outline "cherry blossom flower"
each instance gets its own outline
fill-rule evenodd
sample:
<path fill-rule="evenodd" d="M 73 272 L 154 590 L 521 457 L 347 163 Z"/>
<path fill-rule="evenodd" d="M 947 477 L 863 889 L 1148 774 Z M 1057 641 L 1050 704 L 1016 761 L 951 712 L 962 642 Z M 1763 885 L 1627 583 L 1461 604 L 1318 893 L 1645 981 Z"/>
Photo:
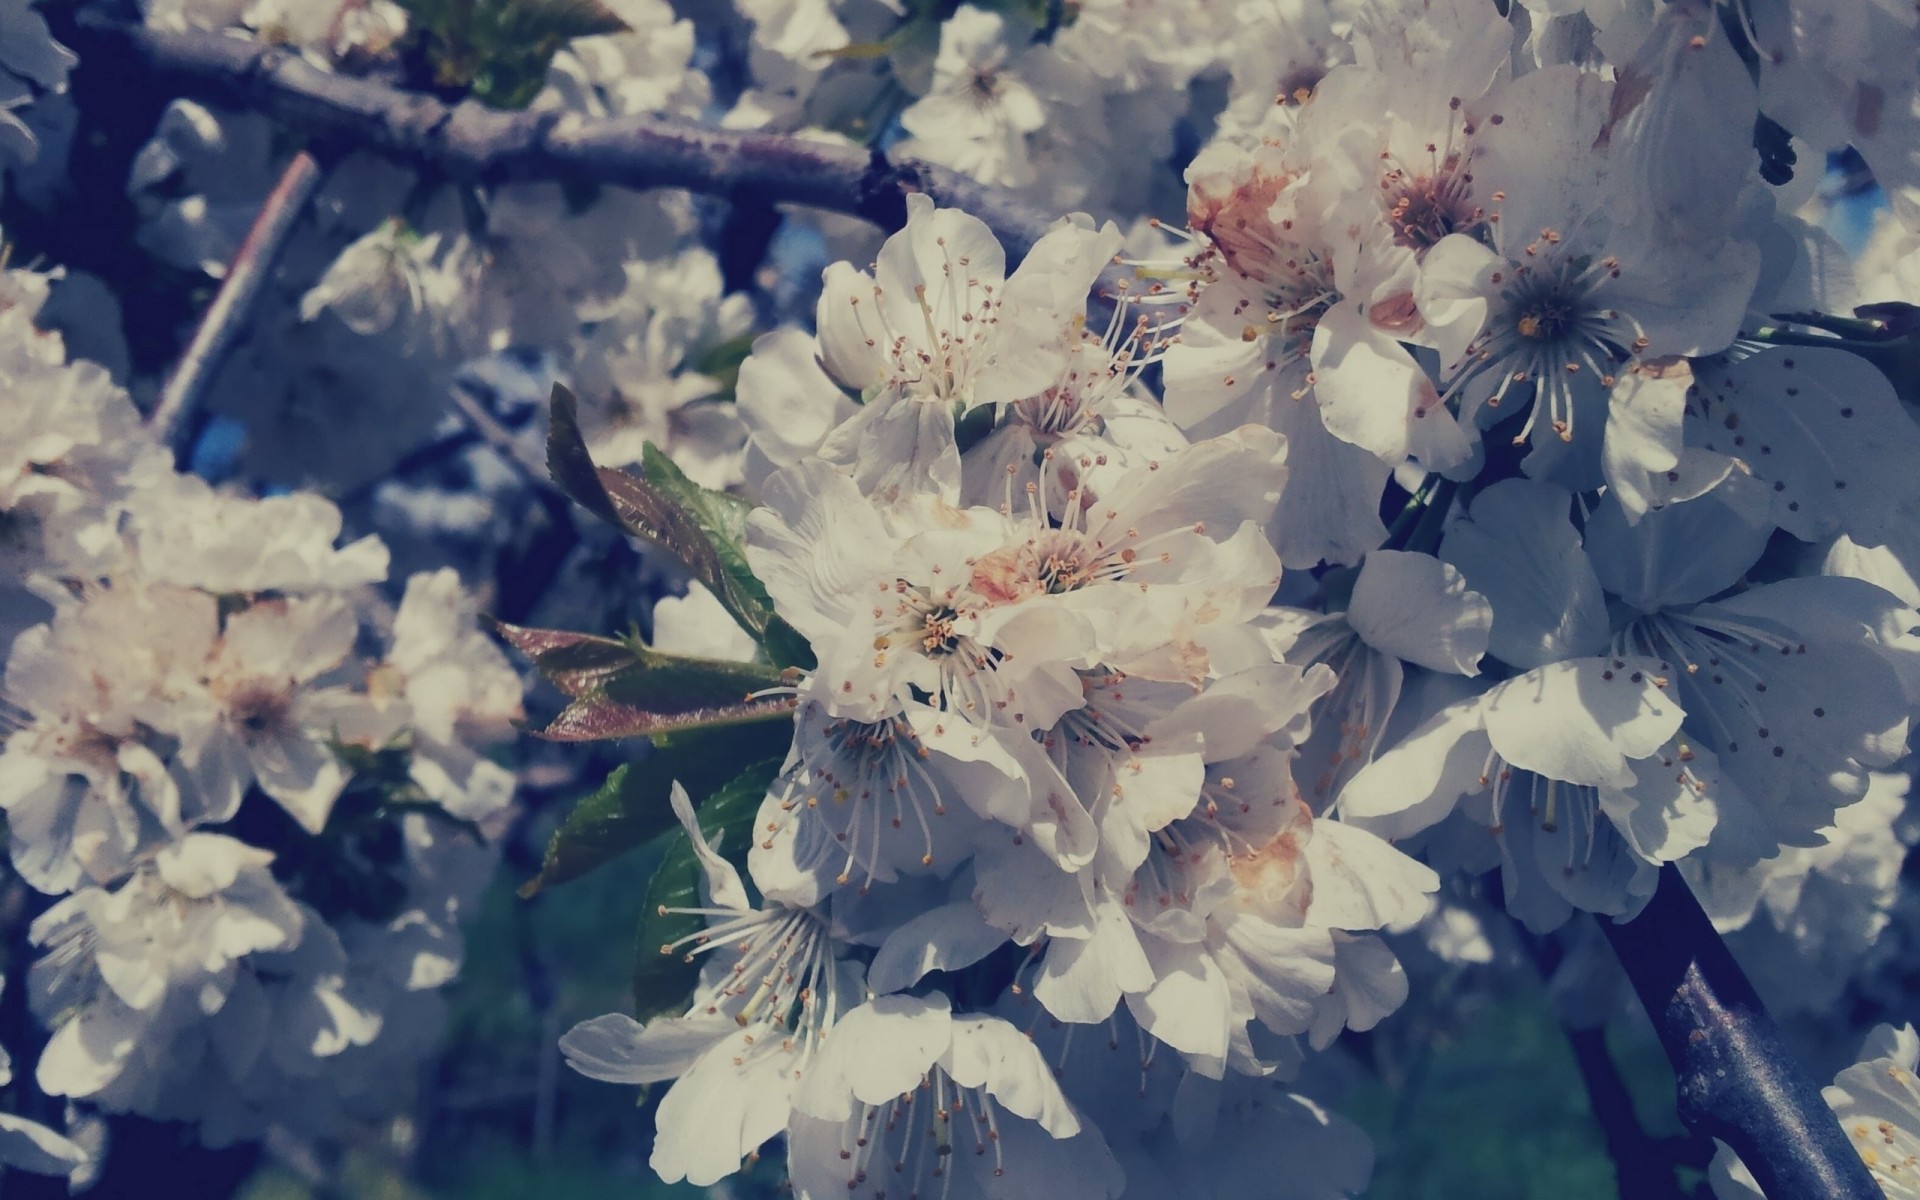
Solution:
<path fill-rule="evenodd" d="M 705 931 L 685 940 L 689 954 L 705 954 L 700 982 L 685 1016 L 656 1018 L 644 1025 L 623 1014 L 610 1014 L 579 1024 L 562 1040 L 561 1048 L 576 1071 L 610 1082 L 641 1084 L 677 1079 L 661 1103 L 652 1165 L 664 1180 L 707 1186 L 738 1170 L 742 1158 L 788 1126 L 797 1088 L 813 1087 L 808 1071 L 825 1070 L 848 1011 L 856 1006 L 862 984 L 858 967 L 836 957 L 836 945 L 826 920 L 812 909 L 775 902 L 753 907 L 735 869 L 706 841 L 684 790 L 675 782 L 670 800 L 690 838 L 703 873 Z M 660 947 L 663 954 L 682 952 L 678 944 Z"/>

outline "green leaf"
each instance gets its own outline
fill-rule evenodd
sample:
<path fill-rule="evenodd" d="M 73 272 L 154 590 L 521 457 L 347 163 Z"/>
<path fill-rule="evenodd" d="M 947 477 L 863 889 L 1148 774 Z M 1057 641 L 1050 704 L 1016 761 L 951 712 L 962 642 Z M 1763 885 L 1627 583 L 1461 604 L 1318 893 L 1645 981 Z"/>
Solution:
<path fill-rule="evenodd" d="M 537 669 L 571 699 L 569 705 L 538 735 L 554 741 L 607 740 L 747 723 L 785 720 L 794 708 L 790 693 L 757 697 L 753 694 L 782 685 L 785 674 L 766 665 L 668 655 L 655 652 L 636 639 L 617 640 L 564 631 L 530 629 L 495 621 L 495 629 L 505 640 L 531 657 Z"/>
<path fill-rule="evenodd" d="M 665 910 L 699 907 L 701 872 L 685 830 L 676 830 L 670 837 L 660 863 L 648 885 L 637 934 L 633 986 L 636 1017 L 642 1021 L 683 1010 L 699 973 L 696 956 L 668 947 L 699 932 L 705 922 L 699 915 Z M 752 825 L 766 791 L 779 771 L 781 759 L 769 759 L 753 764 L 708 797 L 698 808 L 699 825 L 709 842 L 736 859 L 744 855 L 752 834 Z"/>
<path fill-rule="evenodd" d="M 888 41 L 888 63 L 895 80 L 913 96 L 923 95 L 932 89 L 935 62 L 939 51 L 942 23 L 936 16 L 910 18 L 893 32 Z"/>
<path fill-rule="evenodd" d="M 573 39 L 628 32 L 631 28 L 600 0 L 399 0 L 409 15 L 409 44 L 430 69 L 434 87 L 467 92 L 471 97 L 498 108 L 523 108 L 543 89 L 552 58 Z"/>
<path fill-rule="evenodd" d="M 644 477 L 594 466 L 579 427 L 576 400 L 566 388 L 554 385 L 547 451 L 549 470 L 556 484 L 579 504 L 625 532 L 658 545 L 681 561 L 695 578 L 709 589 L 742 627 L 759 641 L 773 617 L 771 600 L 747 564 L 744 549 L 746 517 L 753 505 L 743 498 L 694 485 L 657 447 L 646 446 L 642 463 Z"/>
<path fill-rule="evenodd" d="M 812 56 L 815 60 L 837 61 L 841 60 L 854 61 L 883 59 L 891 53 L 892 47 L 887 41 L 866 41 L 864 42 L 851 42 L 843 46 L 815 51 Z"/>
<path fill-rule="evenodd" d="M 783 619 L 776 616 L 770 621 L 765 634 L 763 649 L 769 661 L 776 667 L 812 670 L 816 664 L 816 659 L 809 643 L 801 634 Z"/>
<path fill-rule="evenodd" d="M 693 371 L 713 379 L 720 384 L 720 391 L 714 399 L 723 402 L 734 401 L 740 365 L 750 356 L 753 345 L 759 335 L 757 331 L 749 331 L 709 347 L 689 365 Z"/>
<path fill-rule="evenodd" d="M 691 517 L 712 548 L 722 574 L 717 583 L 702 580 L 749 632 L 760 635 L 773 617 L 773 605 L 763 585 L 753 573 L 745 558 L 746 522 L 754 505 L 743 497 L 707 489 L 691 481 L 670 458 L 651 443 L 643 447 L 642 467 L 648 483 Z"/>
<path fill-rule="evenodd" d="M 581 798 L 550 840 L 539 874 L 519 888 L 523 899 L 579 877 L 648 842 L 676 824 L 669 802 L 671 784 L 678 780 L 694 798 L 713 794 L 735 778 L 741 762 L 772 762 L 777 770 L 792 736 L 786 728 L 762 725 L 676 735 L 670 742 L 665 738 L 646 759 L 616 768 L 599 789 Z"/>

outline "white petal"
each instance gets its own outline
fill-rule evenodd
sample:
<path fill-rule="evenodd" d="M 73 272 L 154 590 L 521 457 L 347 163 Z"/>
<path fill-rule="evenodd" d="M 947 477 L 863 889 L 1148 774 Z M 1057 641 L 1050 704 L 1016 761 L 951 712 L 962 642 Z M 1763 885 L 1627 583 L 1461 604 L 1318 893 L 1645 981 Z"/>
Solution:
<path fill-rule="evenodd" d="M 743 1159 L 785 1128 L 792 1114 L 795 1052 L 783 1046 L 776 1034 L 768 1029 L 736 1029 L 681 1076 L 663 1097 L 656 1115 L 656 1139 L 650 1165 L 665 1182 L 674 1183 L 684 1179 L 695 1186 L 708 1187 L 739 1170 Z"/>
<path fill-rule="evenodd" d="M 1758 486 L 1742 475 L 1701 497 L 1645 514 L 1637 524 L 1630 524 L 1626 513 L 1611 495 L 1602 500 L 1585 528 L 1585 547 L 1595 572 L 1605 589 L 1643 612 L 1704 600 L 1731 587 L 1760 557 L 1772 532 L 1771 523 L 1755 524 L 1743 518 L 1744 508 L 1728 494 Z"/>
<path fill-rule="evenodd" d="M 1314 329 L 1312 349 L 1315 390 L 1326 429 L 1334 436 L 1367 450 L 1392 467 L 1414 456 L 1431 470 L 1448 471 L 1469 459 L 1472 439 L 1460 428 L 1429 380 L 1403 346 L 1350 303 L 1340 303 L 1324 315 Z"/>
<path fill-rule="evenodd" d="M 1598 653 L 1607 643 L 1610 630 L 1603 594 L 1569 518 L 1570 495 L 1562 488 L 1529 480 L 1515 479 L 1499 482 L 1475 497 L 1467 518 L 1450 527 L 1439 557 L 1460 570 L 1470 588 L 1486 597 L 1493 607 L 1489 649 L 1494 656 L 1524 670 L 1571 656 Z"/>
<path fill-rule="evenodd" d="M 1086 891 L 1088 885 L 1080 875 L 1064 873 L 1042 852 L 1030 844 L 1011 844 L 982 851 L 975 860 L 977 879 L 973 899 L 989 922 L 1005 930 L 1016 944 L 1027 945 L 1043 932 L 1069 937 L 1092 937 L 1094 920 Z"/>
<path fill-rule="evenodd" d="M 1636 778 L 1628 760 L 1648 757 L 1677 731 L 1684 715 L 1679 704 L 1663 688 L 1663 665 L 1654 660 L 1599 658 L 1556 663 L 1510 680 L 1488 693 L 1484 705 L 1486 728 L 1494 749 L 1512 766 L 1561 782 L 1618 788 L 1630 786 Z"/>
<path fill-rule="evenodd" d="M 1310 568 L 1323 561 L 1339 564 L 1355 563 L 1383 540 L 1387 531 L 1378 514 L 1381 493 L 1390 468 L 1365 450 L 1334 437 L 1324 426 L 1319 406 L 1310 396 L 1299 402 L 1283 396 L 1275 402 L 1272 425 L 1288 439 L 1288 484 L 1282 501 L 1269 527 L 1269 535 L 1287 569 Z"/>
<path fill-rule="evenodd" d="M 676 1077 L 686 1071 L 709 1048 L 738 1029 L 734 1021 L 722 1015 L 656 1019 L 644 1025 L 624 1013 L 610 1013 L 577 1024 L 560 1039 L 559 1048 L 570 1066 L 582 1074 L 601 1081 L 640 1085 Z"/>
<path fill-rule="evenodd" d="M 1309 915 L 1313 923 L 1346 930 L 1405 929 L 1425 918 L 1432 905 L 1430 897 L 1440 887 L 1437 874 L 1367 831 L 1333 820 L 1316 820 L 1305 852 L 1312 879 L 1312 897 Z"/>
<path fill-rule="evenodd" d="M 1658 364 L 1635 363 L 1612 389 L 1602 448 L 1602 465 L 1611 497 L 1622 506 L 1628 522 L 1635 522 L 1648 511 L 1698 496 L 1726 478 L 1734 465 L 1730 457 L 1685 444 L 1683 422 L 1688 392 L 1695 378 L 1685 359 Z"/>
<path fill-rule="evenodd" d="M 827 1121 L 844 1121 L 853 1114 L 853 1100 L 876 1106 L 911 1092 L 950 1045 L 952 1021 L 948 999 L 941 993 L 923 997 L 896 994 L 877 997 L 850 1012 L 830 1030 L 819 1054 L 794 1097 L 794 1107 L 805 1114 Z"/>
<path fill-rule="evenodd" d="M 1403 1005 L 1409 993 L 1407 977 L 1397 958 L 1382 939 L 1372 936 L 1335 938 L 1336 980 L 1334 995 L 1341 1009 L 1344 1027 L 1363 1032 L 1373 1028 Z"/>
<path fill-rule="evenodd" d="M 748 514 L 746 554 L 751 568 L 767 589 L 780 615 L 817 646 L 829 645 L 842 632 L 866 616 L 859 609 L 876 568 L 892 544 L 873 509 L 850 479 L 822 461 L 810 460 L 773 476 L 762 491 L 763 506 Z"/>
<path fill-rule="evenodd" d="M 1859 356 L 1827 348 L 1773 347 L 1724 368 L 1701 369 L 1698 416 L 1690 419 L 1688 441 L 1736 458 L 1773 494 L 1772 521 L 1803 540 L 1816 540 L 1842 531 L 1864 544 L 1881 545 L 1901 535 L 1920 511 L 1920 488 L 1906 464 L 1920 454 L 1920 432 L 1880 370 Z"/>
<path fill-rule="evenodd" d="M 43 1175 L 66 1175 L 87 1161 L 88 1155 L 79 1145 L 41 1124 L 12 1114 L 0 1113 L 0 1163 L 12 1169 Z"/>
<path fill-rule="evenodd" d="M 1436 671 L 1468 675 L 1478 674 L 1477 660 L 1487 651 L 1494 613 L 1486 597 L 1469 589 L 1464 576 L 1454 566 L 1428 555 L 1377 549 L 1365 557 L 1346 611 L 1346 621 L 1373 648 Z"/>
<path fill-rule="evenodd" d="M 1422 340 L 1440 352 L 1442 365 L 1450 374 L 1463 359 L 1468 344 L 1484 327 L 1491 301 L 1500 291 L 1492 278 L 1505 267 L 1498 255 L 1471 235 L 1451 234 L 1432 247 L 1424 257 L 1414 293 L 1417 306 L 1427 327 Z"/>
<path fill-rule="evenodd" d="M 868 969 L 867 986 L 876 994 L 895 992 L 911 986 L 931 971 L 959 970 L 980 960 L 1006 941 L 1006 934 L 988 925 L 972 901 L 962 901 L 933 908 L 915 916 L 888 934 Z"/>
<path fill-rule="evenodd" d="M 1123 994 L 1145 990 L 1153 983 L 1153 975 L 1125 907 L 1109 899 L 1094 906 L 1095 923 L 1093 937 L 1084 939 L 1057 938 L 1050 942 L 1033 987 L 1034 995 L 1056 1019 L 1079 1023 L 1100 1022 L 1110 1017 Z"/>
<path fill-rule="evenodd" d="M 1385 838 L 1403 838 L 1437 823 L 1452 811 L 1461 796 L 1484 789 L 1482 775 L 1489 751 L 1481 696 L 1475 696 L 1443 708 L 1353 777 L 1338 796 L 1340 818 Z"/>
<path fill-rule="evenodd" d="M 736 869 L 708 843 L 685 789 L 676 779 L 670 787 L 670 802 L 676 817 L 689 836 L 691 847 L 702 869 L 706 891 L 711 905 L 743 912 L 751 910 L 752 905 Z"/>
<path fill-rule="evenodd" d="M 1080 1131 L 1080 1122 L 1055 1079 L 1052 1069 L 1030 1037 L 1008 1022 L 996 1017 L 973 1015 L 953 1019 L 951 1048 L 942 1062 L 951 1078 L 963 1088 L 983 1087 L 1006 1110 L 1038 1124 L 1055 1138 L 1070 1138 Z"/>
<path fill-rule="evenodd" d="M 1311 1023 L 1316 1006 L 1335 982 L 1335 953 L 1331 933 L 1323 928 L 1283 928 L 1251 914 L 1231 913 L 1215 918 L 1232 953 L 1221 954 L 1221 963 L 1235 989 L 1244 992 L 1261 1022 L 1274 1032 L 1282 1035 L 1305 1032 Z"/>
<path fill-rule="evenodd" d="M 1201 945 L 1152 939 L 1148 944 L 1155 977 L 1153 986 L 1144 993 L 1128 997 L 1128 1009 L 1152 1036 L 1184 1054 L 1205 1060 L 1222 1061 L 1228 1056 L 1230 1028 L 1234 1022 L 1233 1001 L 1226 975 L 1214 958 Z"/>
<path fill-rule="evenodd" d="M 1684 758 L 1675 744 L 1670 744 L 1636 769 L 1637 783 L 1623 791 L 1603 790 L 1600 794 L 1601 807 L 1638 856 L 1653 862 L 1673 862 L 1708 844 L 1719 816 L 1715 796 L 1730 785 L 1720 771 L 1716 757 L 1705 746 L 1689 745 Z"/>

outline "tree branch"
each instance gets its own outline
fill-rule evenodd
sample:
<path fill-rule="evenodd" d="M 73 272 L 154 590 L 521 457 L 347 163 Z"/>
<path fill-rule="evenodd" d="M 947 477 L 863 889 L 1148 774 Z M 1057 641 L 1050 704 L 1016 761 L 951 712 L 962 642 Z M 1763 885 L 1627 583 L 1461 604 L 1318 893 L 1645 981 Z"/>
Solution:
<path fill-rule="evenodd" d="M 1692 1132 L 1724 1141 L 1736 1151 L 1768 1197 L 1778 1200 L 1885 1200 L 1880 1190 L 1822 1098 L 1820 1087 L 1799 1068 L 1781 1033 L 1675 867 L 1663 866 L 1656 895 L 1638 917 L 1626 924 L 1598 921 L 1654 1024 L 1676 1074 L 1679 1116 Z"/>
<path fill-rule="evenodd" d="M 916 191 L 977 215 L 996 231 L 1012 259 L 1020 259 L 1054 219 L 1005 189 L 981 185 L 948 168 L 917 160 L 893 161 L 862 148 L 762 132 L 722 130 L 675 118 L 647 116 L 588 119 L 560 112 L 502 112 L 467 99 L 453 104 L 374 79 L 331 74 L 288 50 L 249 39 L 208 32 L 165 32 L 83 12 L 73 33 L 73 50 L 149 76 L 181 96 L 264 114 L 284 126 L 342 148 L 360 148 L 413 167 L 433 169 L 453 179 L 479 183 L 533 180 L 596 182 L 637 188 L 674 187 L 707 194 L 813 207 L 862 217 L 890 230 L 905 223 L 905 195 Z"/>

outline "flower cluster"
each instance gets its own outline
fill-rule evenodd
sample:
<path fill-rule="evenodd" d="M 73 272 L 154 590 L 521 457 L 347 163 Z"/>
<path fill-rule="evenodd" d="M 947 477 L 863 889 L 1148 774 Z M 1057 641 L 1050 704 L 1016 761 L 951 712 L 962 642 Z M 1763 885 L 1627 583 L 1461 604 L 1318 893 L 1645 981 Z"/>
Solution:
<path fill-rule="evenodd" d="M 660 909 L 707 922 L 661 947 L 701 966 L 691 998 L 643 1021 L 615 1013 L 579 1026 L 562 1046 L 585 1074 L 630 1084 L 677 1080 L 661 1104 L 654 1164 L 665 1178 L 715 1182 L 780 1131 L 799 1195 L 1003 1194 L 1002 1177 L 1044 1178 L 1073 1195 L 1233 1194 L 1241 1163 L 1215 1139 L 1285 1138 L 1301 1162 L 1264 1190 L 1332 1197 L 1364 1186 L 1368 1157 L 1347 1126 L 1279 1085 L 1344 1029 L 1368 1030 L 1409 995 L 1389 934 L 1423 920 L 1442 871 L 1498 881 L 1496 902 L 1537 935 L 1581 912 L 1630 921 L 1676 863 L 1784 1006 L 1820 1009 L 1861 972 L 1902 891 L 1904 760 L 1920 665 L 1908 541 L 1920 494 L 1899 465 L 1920 443 L 1886 376 L 1845 349 L 1774 337 L 1773 314 L 1841 306 L 1825 235 L 1792 214 L 1752 136 L 1762 97 L 1732 32 L 1707 5 L 1509 20 L 1482 0 L 1359 9 L 1321 39 L 1285 34 L 1314 65 L 1264 107 L 1236 95 L 1188 171 L 1187 228 L 1139 258 L 1116 227 L 1073 216 L 1040 238 L 1016 269 L 983 223 L 917 196 L 870 268 L 828 267 L 813 329 L 764 334 L 737 378 L 748 493 L 738 553 L 784 633 L 734 595 L 698 601 L 716 624 L 738 620 L 760 650 L 709 631 L 703 651 L 788 668 L 743 720 L 792 720 L 792 740 L 751 822 L 675 794 L 704 899 Z M 965 141 L 970 168 L 1018 182 L 1044 110 L 1016 65 L 1066 51 L 1000 40 L 1001 16 L 967 9 L 944 27 L 932 90 L 900 116 L 916 140 Z M 1457 936 L 1458 908 L 1425 941 L 1443 955 L 1491 955 Z M 1260 1125 L 1225 1135 L 1228 1111 Z"/>
<path fill-rule="evenodd" d="M 1254 425 L 1191 441 L 1142 398 L 1137 379 L 1166 348 L 1158 323 L 1124 302 L 1102 334 L 1088 332 L 1085 294 L 1120 245 L 1117 229 L 1064 222 L 1010 274 L 996 239 L 977 219 L 918 200 L 871 272 L 829 271 L 815 347 L 771 334 L 741 372 L 740 404 L 765 473 L 745 531 L 745 559 L 814 660 L 790 691 L 793 744 L 752 820 L 745 861 L 757 898 L 708 841 L 682 792 L 676 800 L 705 872 L 708 928 L 663 950 L 704 960 L 686 1015 L 588 1021 L 562 1043 L 574 1065 L 598 1077 L 638 1083 L 680 1076 L 663 1103 L 655 1165 L 665 1177 L 712 1183 L 783 1128 L 795 1185 L 803 1195 L 936 1190 L 950 1170 L 965 1194 L 991 1194 L 998 1173 L 1043 1173 L 1076 1195 L 1115 1196 L 1131 1171 L 1210 1172 L 1185 1106 L 1225 1106 L 1332 1155 L 1327 1175 L 1353 1189 L 1368 1172 L 1353 1131 L 1275 1084 L 1345 1028 L 1369 1029 L 1405 998 L 1405 977 L 1378 932 L 1418 922 L 1437 879 L 1383 840 L 1311 806 L 1293 778 L 1312 704 L 1336 685 L 1328 666 L 1283 663 L 1262 626 L 1282 568 L 1266 534 L 1289 481 L 1285 441 Z M 820 411 L 777 422 L 773 406 L 802 395 Z M 1116 1156 L 1138 1149 L 1121 1131 L 1156 1139 L 1137 1168 Z M 975 412 L 996 427 L 962 447 Z M 1123 1103 L 1114 1073 L 1138 1075 Z"/>
<path fill-rule="evenodd" d="M 322 488 L 403 532 L 342 543 L 343 509 L 313 491 L 249 498 L 181 470 L 132 405 L 154 365 L 68 352 L 50 275 L 0 273 L 0 786 L 12 893 L 32 916 L 28 1005 L 51 1031 L 36 1079 L 75 1108 L 191 1122 L 214 1144 L 390 1105 L 392 1063 L 422 1051 L 515 782 L 485 751 L 511 736 L 523 690 L 451 568 L 379 590 L 414 542 L 470 537 L 530 622 L 638 621 L 625 636 L 497 625 L 565 697 L 551 740 L 656 739 L 558 826 L 536 891 L 656 838 L 633 1013 L 586 1020 L 560 1046 L 583 1074 L 663 1091 L 651 1163 L 664 1179 L 714 1185 L 778 1139 L 798 1196 L 1349 1196 L 1369 1183 L 1368 1140 L 1306 1093 L 1341 1035 L 1378 1029 L 1430 971 L 1539 954 L 1570 1025 L 1603 1022 L 1619 987 L 1592 919 L 1631 922 L 1660 887 L 1690 887 L 1773 1006 L 1836 1040 L 1900 1001 L 1913 973 L 1909 739 L 1920 686 L 1920 433 L 1911 414 L 1920 254 L 1920 17 L 1879 0 L 1283 0 L 528 2 L 142 0 L 147 26 L 255 37 L 342 86 L 372 76 L 512 109 L 557 138 L 663 115 L 865 147 L 886 181 L 970 179 L 1002 208 L 1079 213 L 1011 235 L 916 192 L 885 243 L 840 217 L 591 182 L 423 171 L 364 151 L 330 156 L 238 345 L 206 382 L 207 406 L 241 431 L 243 475 Z M 202 284 L 227 271 L 294 154 L 267 117 L 174 100 L 124 180 L 145 252 Z M 59 159 L 68 54 L 23 0 L 0 0 L 10 201 L 46 198 L 24 156 Z M 1885 1028 L 1829 1097 L 1889 1194 L 1915 1194 L 1915 1037 Z M 1854 261 L 1820 223 L 1811 165 L 1843 147 L 1877 178 L 1888 207 Z M 0 1113 L 0 1161 L 58 1174 L 87 1156 L 52 1128 Z M 546 423 L 482 390 L 518 368 L 566 379 Z M 428 443 L 479 448 L 454 490 L 393 476 Z M 540 434 L 554 485 L 648 551 L 579 529 L 529 467 Z"/>
<path fill-rule="evenodd" d="M 325 1129 L 345 1107 L 388 1108 L 394 1059 L 425 1052 L 435 1024 L 430 990 L 452 978 L 460 959 L 459 922 L 493 867 L 482 829 L 509 804 L 514 777 L 480 751 L 513 735 L 522 682 L 476 625 L 475 604 L 451 571 L 413 576 L 396 611 L 370 586 L 386 578 L 388 552 L 372 537 L 339 546 L 340 511 L 309 492 L 251 500 L 177 472 L 104 368 L 67 357 L 60 335 L 34 328 L 48 280 L 12 271 L 0 320 L 0 401 L 10 433 L 0 467 L 0 527 L 6 531 L 4 717 L 0 786 L 12 876 L 37 893 L 30 1004 L 53 1034 L 36 1067 L 40 1089 L 102 1110 L 193 1122 L 210 1144 L 260 1136 L 269 1126 Z"/>

